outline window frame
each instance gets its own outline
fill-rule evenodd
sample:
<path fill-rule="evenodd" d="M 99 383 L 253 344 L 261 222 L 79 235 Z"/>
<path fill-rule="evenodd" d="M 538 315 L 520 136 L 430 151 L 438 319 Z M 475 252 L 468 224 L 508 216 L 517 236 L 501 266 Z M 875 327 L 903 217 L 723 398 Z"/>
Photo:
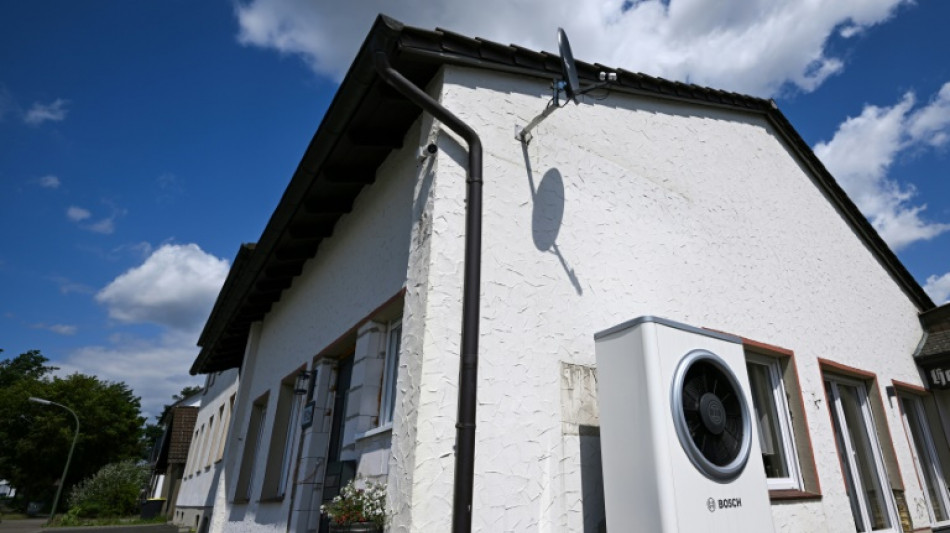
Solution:
<path fill-rule="evenodd" d="M 858 513 L 864 522 L 864 526 L 867 533 L 885 532 L 890 533 L 900 533 L 902 529 L 898 505 L 893 492 L 890 475 L 886 467 L 884 453 L 872 406 L 872 396 L 869 390 L 874 383 L 858 378 L 823 372 L 822 382 L 826 392 L 838 456 L 853 517 L 856 503 Z M 890 524 L 887 528 L 874 530 L 870 522 L 871 516 L 864 497 L 863 483 L 855 456 L 855 450 L 852 445 L 854 435 L 847 422 L 838 386 L 853 387 L 857 393 L 861 417 L 871 450 L 875 470 L 883 497 L 883 505 Z M 849 489 L 848 480 L 855 486 L 853 491 Z M 853 497 L 858 493 L 863 497 Z M 862 525 L 855 523 L 856 528 Z M 841 449 L 842 444 L 846 449 Z"/>
<path fill-rule="evenodd" d="M 244 503 L 250 502 L 254 485 L 254 473 L 263 438 L 269 392 L 266 393 L 252 403 L 247 429 L 245 433 L 244 445 L 233 501 Z"/>
<path fill-rule="evenodd" d="M 903 426 L 910 445 L 910 449 L 926 504 L 931 527 L 945 527 L 950 525 L 950 494 L 948 486 L 924 404 L 924 399 L 930 397 L 925 394 L 915 393 L 902 388 L 897 390 L 897 396 Z M 921 455 L 925 455 L 928 463 L 928 469 L 938 485 L 933 492 L 939 495 L 945 517 L 942 521 L 937 519 L 931 495 L 928 478 L 925 474 L 925 467 L 922 463 Z M 919 425 L 924 442 L 920 444 L 914 434 L 907 413 L 908 409 L 913 409 Z"/>
<path fill-rule="evenodd" d="M 397 393 L 398 368 L 402 346 L 402 317 L 388 322 L 385 335 L 386 349 L 381 384 L 381 396 L 377 427 L 384 427 L 392 425 Z"/>
<path fill-rule="evenodd" d="M 266 466 L 261 487 L 261 501 L 275 501 L 280 500 L 286 495 L 289 484 L 288 479 L 292 470 L 291 463 L 294 453 L 298 425 L 297 418 L 301 397 L 295 394 L 294 390 L 296 378 L 301 369 L 297 369 L 278 383 L 277 399 L 266 459 Z"/>
<path fill-rule="evenodd" d="M 788 395 L 782 375 L 782 363 L 778 358 L 751 351 L 746 351 L 745 356 L 746 365 L 757 365 L 765 367 L 769 381 L 770 397 L 776 418 L 777 429 L 781 440 L 783 459 L 788 473 L 787 477 L 766 477 L 769 490 L 790 490 L 801 491 L 803 487 L 802 472 L 799 464 L 798 449 L 792 424 L 790 410 L 788 404 Z M 749 376 L 750 386 L 753 386 L 751 372 Z M 759 426 L 759 435 L 763 433 L 764 429 Z M 755 395 L 753 395 L 753 407 L 755 404 Z"/>

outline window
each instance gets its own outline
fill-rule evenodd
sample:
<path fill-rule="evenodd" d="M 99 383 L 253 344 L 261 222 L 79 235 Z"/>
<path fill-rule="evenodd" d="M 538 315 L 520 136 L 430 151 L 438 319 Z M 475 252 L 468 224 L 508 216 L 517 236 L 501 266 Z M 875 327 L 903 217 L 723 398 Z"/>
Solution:
<path fill-rule="evenodd" d="M 267 459 L 267 466 L 262 487 L 262 498 L 275 499 L 282 498 L 285 494 L 290 473 L 297 426 L 297 414 L 300 401 L 298 396 L 294 394 L 294 389 L 297 371 L 281 381 L 278 399 Z"/>
<path fill-rule="evenodd" d="M 743 339 L 753 412 L 762 455 L 762 464 L 767 477 L 770 500 L 800 500 L 821 498 L 821 492 L 802 393 L 796 368 L 794 351 L 748 339 Z"/>
<path fill-rule="evenodd" d="M 904 426 L 913 446 L 915 462 L 920 478 L 923 483 L 930 519 L 932 525 L 950 525 L 950 502 L 948 496 L 948 490 L 942 470 L 933 437 L 928 426 L 922 398 L 917 396 L 903 394 L 899 395 Z"/>
<path fill-rule="evenodd" d="M 748 352 L 746 359 L 755 416 L 757 423 L 762 459 L 770 489 L 801 489 L 802 485 L 798 462 L 795 452 L 796 446 L 787 404 L 787 397 L 782 378 L 782 370 L 778 359 Z"/>
<path fill-rule="evenodd" d="M 379 426 L 391 424 L 393 416 L 397 389 L 396 385 L 398 370 L 402 326 L 401 319 L 389 324 L 387 335 L 387 344 L 382 385 L 382 397 L 380 407 Z"/>
<path fill-rule="evenodd" d="M 230 427 L 231 418 L 233 413 L 235 398 L 235 393 L 230 396 L 226 416 L 228 417 L 223 419 L 224 421 L 221 426 L 222 434 L 217 451 L 215 462 L 222 460 L 224 454 L 225 444 L 228 439 L 228 434 Z M 225 408 L 222 405 L 222 410 Z"/>
<path fill-rule="evenodd" d="M 886 531 L 900 531 L 900 526 L 877 435 L 865 383 L 855 379 L 825 376 L 825 385 L 840 461 L 845 478 L 845 483 L 857 532 Z"/>
<path fill-rule="evenodd" d="M 214 424 L 215 418 L 213 414 L 209 419 L 207 435 L 206 435 L 202 453 L 203 460 L 202 462 L 205 469 L 209 468 L 211 463 L 210 458 L 214 445 L 213 443 L 217 436 L 214 432 Z"/>
<path fill-rule="evenodd" d="M 251 479 L 261 443 L 267 405 L 267 396 L 266 394 L 254 402 L 252 406 L 248 427 L 245 434 L 243 454 L 234 498 L 237 501 L 250 501 L 252 486 Z"/>

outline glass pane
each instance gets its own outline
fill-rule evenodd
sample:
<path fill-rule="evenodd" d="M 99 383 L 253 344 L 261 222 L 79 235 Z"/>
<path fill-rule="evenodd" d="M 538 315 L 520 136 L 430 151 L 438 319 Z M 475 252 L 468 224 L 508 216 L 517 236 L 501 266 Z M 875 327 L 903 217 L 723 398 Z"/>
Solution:
<path fill-rule="evenodd" d="M 763 461 L 767 477 L 772 478 L 785 478 L 789 476 L 782 436 L 779 425 L 774 393 L 774 383 L 768 366 L 750 362 L 747 366 L 752 392 L 753 405 L 757 422 L 759 438 Z"/>
<path fill-rule="evenodd" d="M 890 519 L 887 512 L 885 490 L 880 474 L 876 466 L 876 458 L 868 427 L 865 421 L 863 410 L 865 404 L 863 390 L 859 392 L 856 387 L 839 383 L 837 386 L 853 452 L 855 456 L 854 461 L 858 470 L 857 474 L 863 489 L 863 495 L 871 523 L 871 531 L 890 528 Z"/>
<path fill-rule="evenodd" d="M 930 452 L 929 444 L 931 439 L 927 429 L 920 415 L 919 400 L 901 397 L 903 411 L 907 420 L 924 479 L 930 501 L 936 521 L 946 521 L 948 517 L 940 492 L 939 483 L 937 476 L 939 472 L 939 466 L 935 464 L 933 456 Z"/>
<path fill-rule="evenodd" d="M 846 488 L 849 498 L 850 505 L 857 533 L 862 533 L 866 531 L 863 518 L 856 498 L 857 493 L 851 471 L 850 465 L 845 458 L 842 458 L 842 466 L 846 484 Z M 831 406 L 832 418 L 834 426 L 834 432 L 839 453 L 844 454 L 848 453 L 848 448 L 845 444 L 837 410 L 834 404 Z M 829 382 L 825 382 L 826 390 L 828 399 L 833 399 L 835 396 L 832 390 L 833 385 Z"/>
<path fill-rule="evenodd" d="M 401 336 L 401 323 L 399 324 L 394 324 L 389 334 L 384 382 L 385 392 L 385 400 L 382 407 L 386 410 L 383 414 L 383 422 L 390 422 L 394 411 L 396 392 L 396 383 Z"/>

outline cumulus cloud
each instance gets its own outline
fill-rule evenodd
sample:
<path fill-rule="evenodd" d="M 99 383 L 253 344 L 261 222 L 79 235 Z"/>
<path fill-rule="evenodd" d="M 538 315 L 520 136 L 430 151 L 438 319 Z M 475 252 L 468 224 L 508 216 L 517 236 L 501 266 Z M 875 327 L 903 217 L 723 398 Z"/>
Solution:
<path fill-rule="evenodd" d="M 60 368 L 58 374 L 66 375 L 75 372 L 94 375 L 104 380 L 125 382 L 141 400 L 143 413 L 154 423 L 154 417 L 160 414 L 163 406 L 186 385 L 201 385 L 202 377 L 189 376 L 187 372 L 197 354 L 195 334 L 173 331 L 168 331 L 158 339 L 145 339 L 120 335 L 113 336 L 110 344 L 99 346 L 89 346 L 78 349 L 56 363 Z"/>
<path fill-rule="evenodd" d="M 56 189 L 60 187 L 61 183 L 60 179 L 56 176 L 52 175 L 48 175 L 38 178 L 37 178 L 36 182 L 40 187 L 50 189 Z"/>
<path fill-rule="evenodd" d="M 153 252 L 142 264 L 123 273 L 96 294 L 96 301 L 107 306 L 110 317 L 122 323 L 153 323 L 179 331 L 198 332 L 207 317 L 229 269 L 228 262 L 206 253 L 195 244 L 179 245 L 166 243 Z"/>
<path fill-rule="evenodd" d="M 79 207 L 75 206 L 71 206 L 67 209 L 66 214 L 71 221 L 78 222 L 85 220 L 91 217 L 91 213 L 89 210 Z"/>
<path fill-rule="evenodd" d="M 896 159 L 903 154 L 912 155 L 922 150 L 937 148 L 948 144 L 950 129 L 950 83 L 946 83 L 928 103 L 918 107 L 914 93 L 906 93 L 894 106 L 886 107 L 866 105 L 859 116 L 849 118 L 840 125 L 830 141 L 815 145 L 815 152 L 884 239 L 893 249 L 898 250 L 916 241 L 932 239 L 950 229 L 950 224 L 925 220 L 924 215 L 926 204 L 913 202 L 918 194 L 912 184 L 902 184 L 888 175 Z"/>
<path fill-rule="evenodd" d="M 850 38 L 890 18 L 898 7 L 913 0 L 837 0 L 833 2 L 802 2 L 798 0 L 722 0 L 713 8 L 704 0 L 529 0 L 518 2 L 495 0 L 424 5 L 415 0 L 370 0 L 363 2 L 334 3 L 305 0 L 253 0 L 237 3 L 236 12 L 240 27 L 238 39 L 243 44 L 275 49 L 282 53 L 300 55 L 315 72 L 341 80 L 378 12 L 386 13 L 406 23 L 423 28 L 441 27 L 468 35 L 550 51 L 556 50 L 554 29 L 562 25 L 570 35 L 576 58 L 664 77 L 764 96 L 773 95 L 789 84 L 809 92 L 844 67 L 841 59 L 828 54 L 827 43 L 833 37 Z"/>
<path fill-rule="evenodd" d="M 26 112 L 23 118 L 24 122 L 30 125 L 39 125 L 47 121 L 59 122 L 65 119 L 68 111 L 65 107 L 68 102 L 63 99 L 57 99 L 51 103 L 45 104 L 35 102 L 31 108 Z"/>
<path fill-rule="evenodd" d="M 950 303 L 950 272 L 940 276 L 933 275 L 927 278 L 924 289 L 937 305 L 941 305 Z"/>

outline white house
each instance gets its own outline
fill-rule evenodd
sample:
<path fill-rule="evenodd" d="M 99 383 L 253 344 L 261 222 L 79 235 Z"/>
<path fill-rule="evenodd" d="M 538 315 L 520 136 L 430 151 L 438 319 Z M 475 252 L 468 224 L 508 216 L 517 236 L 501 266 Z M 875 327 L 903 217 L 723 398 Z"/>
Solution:
<path fill-rule="evenodd" d="M 209 373 L 200 396 L 201 403 L 196 415 L 186 461 L 182 469 L 181 480 L 171 520 L 178 525 L 193 528 L 197 531 L 208 531 L 211 512 L 219 487 L 219 481 L 230 422 L 238 386 L 238 373 L 236 369 Z"/>
<path fill-rule="evenodd" d="M 373 27 L 256 246 L 242 250 L 207 322 L 192 373 L 211 373 L 239 367 L 241 375 L 210 531 L 314 531 L 320 528 L 319 505 L 354 475 L 385 480 L 389 486 L 390 532 L 448 531 L 452 522 L 463 309 L 463 278 L 480 266 L 477 377 L 472 525 L 474 531 L 598 531 L 605 525 L 594 334 L 639 316 L 652 315 L 730 335 L 744 348 L 762 456 L 746 467 L 766 469 L 771 517 L 778 532 L 926 531 L 950 524 L 944 474 L 950 467 L 945 419 L 948 399 L 925 380 L 914 354 L 933 367 L 950 349 L 938 343 L 950 312 L 932 303 L 772 102 L 579 62 L 581 85 L 597 83 L 600 72 L 617 72 L 617 81 L 551 113 L 523 143 L 515 134 L 546 108 L 562 69 L 557 56 L 453 34 L 412 28 L 381 16 Z M 387 63 L 447 109 L 480 138 L 484 187 L 480 262 L 465 261 L 467 206 L 477 207 L 470 143 L 380 76 Z M 294 393 L 302 371 L 308 372 L 305 394 Z"/>

